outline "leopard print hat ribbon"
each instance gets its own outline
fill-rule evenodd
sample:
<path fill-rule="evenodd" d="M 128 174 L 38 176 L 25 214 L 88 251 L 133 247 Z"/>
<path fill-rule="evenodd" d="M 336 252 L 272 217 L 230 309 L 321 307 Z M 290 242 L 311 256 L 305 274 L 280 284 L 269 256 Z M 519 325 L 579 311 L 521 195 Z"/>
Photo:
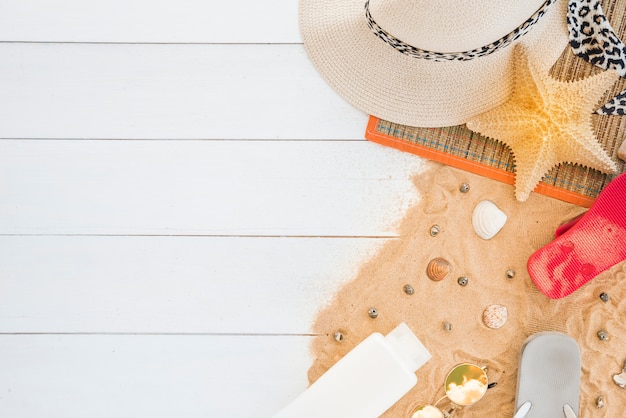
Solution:
<path fill-rule="evenodd" d="M 406 43 L 392 35 L 380 26 L 374 19 L 370 11 L 369 0 L 365 1 L 365 16 L 369 27 L 373 34 L 401 53 L 414 58 L 431 60 L 436 61 L 467 61 L 484 56 L 488 55 L 509 45 L 530 31 L 530 30 L 545 14 L 549 7 L 558 0 L 546 0 L 543 4 L 536 12 L 520 25 L 512 31 L 499 39 L 489 44 L 472 50 L 456 52 L 441 52 L 425 50 Z"/>
<path fill-rule="evenodd" d="M 571 48 L 576 55 L 601 68 L 616 70 L 622 77 L 626 77 L 626 46 L 620 39 L 611 26 L 603 11 L 599 0 L 570 0 L 568 4 L 567 19 Z M 612 115 L 626 115 L 626 89 L 609 102 L 595 112 L 599 114 Z"/>

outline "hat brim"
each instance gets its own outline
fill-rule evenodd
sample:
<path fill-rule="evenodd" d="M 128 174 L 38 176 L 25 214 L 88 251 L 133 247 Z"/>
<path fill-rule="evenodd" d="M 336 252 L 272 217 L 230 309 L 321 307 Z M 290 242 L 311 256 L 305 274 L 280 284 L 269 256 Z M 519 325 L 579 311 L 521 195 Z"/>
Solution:
<path fill-rule="evenodd" d="M 399 52 L 374 35 L 367 25 L 364 8 L 365 0 L 300 0 L 299 7 L 300 30 L 307 53 L 317 69 L 329 84 L 352 105 L 368 114 L 400 124 L 425 127 L 436 127 L 457 125 L 504 102 L 509 95 L 513 84 L 512 60 L 514 45 L 520 43 L 528 47 L 530 59 L 548 70 L 561 54 L 569 41 L 566 20 L 567 1 L 556 1 L 529 32 L 514 43 L 491 54 L 468 61 L 438 61 L 413 58 Z"/>

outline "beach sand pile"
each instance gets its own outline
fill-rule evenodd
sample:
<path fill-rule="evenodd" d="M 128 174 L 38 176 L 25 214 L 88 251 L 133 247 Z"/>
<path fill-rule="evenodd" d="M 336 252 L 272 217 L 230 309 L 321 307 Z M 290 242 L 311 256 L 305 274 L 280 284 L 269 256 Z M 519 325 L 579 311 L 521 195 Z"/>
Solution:
<path fill-rule="evenodd" d="M 445 395 L 443 383 L 448 371 L 458 363 L 468 362 L 487 367 L 488 381 L 497 383 L 479 403 L 456 412 L 458 417 L 512 417 L 514 412 L 518 365 L 522 346 L 527 337 L 540 331 L 561 331 L 571 336 L 578 342 L 582 356 L 580 417 L 604 416 L 626 417 L 626 390 L 613 383 L 612 376 L 621 372 L 626 356 L 626 263 L 620 263 L 564 299 L 551 300 L 537 290 L 527 273 L 526 262 L 533 252 L 551 241 L 558 226 L 584 212 L 584 208 L 534 193 L 524 204 L 515 200 L 512 186 L 433 162 L 428 162 L 428 169 L 413 178 L 421 200 L 408 211 L 398 228 L 399 238 L 391 240 L 357 272 L 355 278 L 338 291 L 328 306 L 322 308 L 314 324 L 313 332 L 321 335 L 314 339 L 311 347 L 314 361 L 309 370 L 309 380 L 313 382 L 338 360 L 372 332 L 379 332 L 385 335 L 401 322 L 406 322 L 432 354 L 432 359 L 417 371 L 418 384 L 383 416 L 388 417 L 408 417 L 417 405 L 432 404 Z M 474 207 L 482 200 L 492 200 L 509 218 L 495 238 L 484 240 L 473 231 L 471 219 Z M 489 329 L 482 321 L 484 309 L 495 304 L 507 306 L 508 321 L 500 329 Z M 451 274 L 442 281 L 431 281 L 425 273 L 428 261 L 440 256 L 452 264 Z M 341 332 L 345 338 L 341 342 L 334 340 L 334 332 Z M 379 315 L 373 320 L 367 312 L 374 307 Z M 601 410 L 595 405 L 598 397 L 603 397 L 604 406 Z M 414 288 L 414 294 L 407 294 L 403 288 L 408 284 Z M 439 233 L 431 236 L 431 226 L 439 226 Z M 458 277 L 467 277 L 466 286 L 459 285 Z M 609 339 L 601 340 L 597 334 L 604 330 Z M 459 191 L 462 184 L 470 185 L 466 193 Z M 610 296 L 606 302 L 599 297 L 602 292 Z"/>

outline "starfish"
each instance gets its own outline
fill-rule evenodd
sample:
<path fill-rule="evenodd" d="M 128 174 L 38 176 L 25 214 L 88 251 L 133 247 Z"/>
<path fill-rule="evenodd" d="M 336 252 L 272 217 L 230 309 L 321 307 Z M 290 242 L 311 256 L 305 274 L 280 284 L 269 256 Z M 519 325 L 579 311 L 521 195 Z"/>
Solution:
<path fill-rule="evenodd" d="M 576 81 L 558 81 L 532 63 L 522 46 L 516 46 L 515 53 L 514 82 L 512 95 L 503 104 L 470 119 L 466 126 L 473 131 L 507 144 L 511 148 L 515 161 L 515 196 L 518 201 L 525 201 L 547 172 L 553 167 L 563 162 L 578 164 L 596 169 L 603 172 L 615 172 L 617 167 L 615 163 L 607 154 L 594 135 L 591 116 L 597 104 L 608 89 L 620 76 L 614 71 L 608 71 Z"/>

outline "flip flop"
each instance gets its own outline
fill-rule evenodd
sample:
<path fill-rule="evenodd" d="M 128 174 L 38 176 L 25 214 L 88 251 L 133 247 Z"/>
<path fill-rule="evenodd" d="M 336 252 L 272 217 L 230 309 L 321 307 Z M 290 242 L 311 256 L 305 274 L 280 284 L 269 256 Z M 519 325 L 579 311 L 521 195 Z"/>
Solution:
<path fill-rule="evenodd" d="M 527 264 L 528 273 L 539 290 L 547 296 L 554 299 L 565 297 L 575 291 L 598 275 L 620 262 L 626 259 L 626 172 L 616 177 L 602 190 L 589 210 L 581 216 L 559 227 L 554 240 L 531 255 Z"/>
<path fill-rule="evenodd" d="M 581 366 L 581 355 L 578 345 L 574 339 L 568 335 L 556 332 L 542 332 L 529 337 L 523 345 L 518 374 L 515 414 L 514 418 L 574 418 L 578 417 L 580 390 Z"/>
<path fill-rule="evenodd" d="M 561 225 L 556 229 L 555 234 L 555 238 L 557 238 L 560 236 L 576 224 L 585 214 L 586 213 L 583 213 Z"/>

